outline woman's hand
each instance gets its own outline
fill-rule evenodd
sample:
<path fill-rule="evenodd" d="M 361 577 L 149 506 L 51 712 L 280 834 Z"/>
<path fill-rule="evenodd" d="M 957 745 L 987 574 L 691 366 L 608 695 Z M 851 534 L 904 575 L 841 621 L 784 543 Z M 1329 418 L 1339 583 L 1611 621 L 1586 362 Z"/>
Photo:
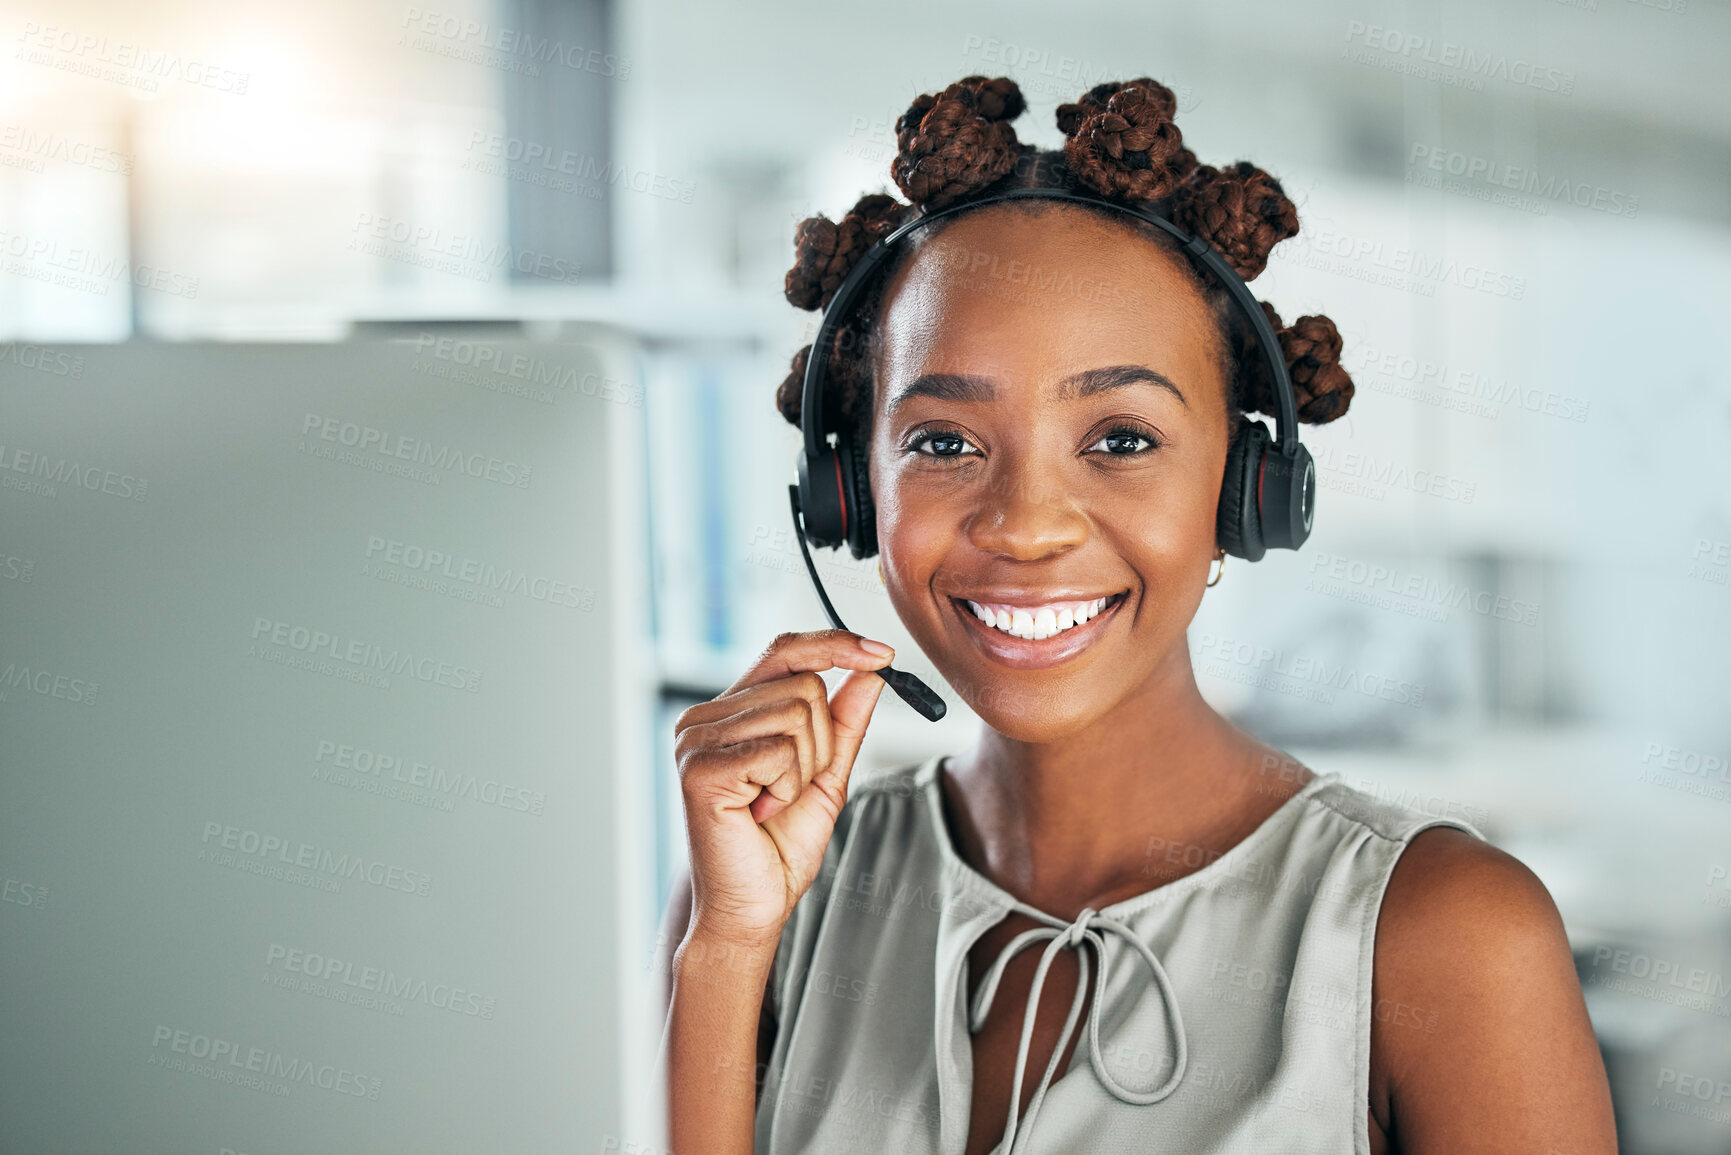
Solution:
<path fill-rule="evenodd" d="M 688 708 L 677 720 L 675 750 L 686 814 L 692 885 L 692 919 L 687 938 L 772 950 L 796 904 L 814 880 L 846 797 L 852 765 L 884 682 L 874 672 L 893 661 L 891 648 L 843 630 L 782 634 L 734 685 L 714 700 Z M 834 668 L 851 669 L 831 699 L 819 672 Z"/>

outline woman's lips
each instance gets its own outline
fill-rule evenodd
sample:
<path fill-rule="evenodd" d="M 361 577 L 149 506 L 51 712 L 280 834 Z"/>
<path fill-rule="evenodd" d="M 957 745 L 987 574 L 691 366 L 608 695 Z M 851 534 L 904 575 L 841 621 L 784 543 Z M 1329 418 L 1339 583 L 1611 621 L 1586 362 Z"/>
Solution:
<path fill-rule="evenodd" d="M 998 663 L 1017 669 L 1042 669 L 1070 660 L 1097 641 L 1128 595 L 1122 592 L 1100 598 L 1052 602 L 1039 606 L 1015 607 L 987 601 L 978 602 L 951 596 L 950 601 L 978 648 Z M 1033 624 L 1034 637 L 1018 636 L 981 620 L 981 612 L 1005 612 L 1012 630 Z M 1074 624 L 1048 632 L 1049 627 L 1060 626 L 1067 609 Z M 1053 622 L 1043 620 L 1049 613 Z M 1028 620 L 1019 622 L 1018 615 Z"/>

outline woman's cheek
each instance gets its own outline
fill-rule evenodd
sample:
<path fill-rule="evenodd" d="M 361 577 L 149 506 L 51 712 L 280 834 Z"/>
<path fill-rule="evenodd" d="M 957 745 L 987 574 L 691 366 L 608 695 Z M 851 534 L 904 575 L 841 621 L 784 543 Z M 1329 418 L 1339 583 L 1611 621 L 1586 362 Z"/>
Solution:
<path fill-rule="evenodd" d="M 948 537 L 944 528 L 947 515 L 942 503 L 927 500 L 910 501 L 893 476 L 880 483 L 875 477 L 873 489 L 879 551 L 884 583 L 898 616 L 921 643 L 929 643 L 942 632 L 929 591 L 933 575 L 939 570 L 948 548 Z"/>

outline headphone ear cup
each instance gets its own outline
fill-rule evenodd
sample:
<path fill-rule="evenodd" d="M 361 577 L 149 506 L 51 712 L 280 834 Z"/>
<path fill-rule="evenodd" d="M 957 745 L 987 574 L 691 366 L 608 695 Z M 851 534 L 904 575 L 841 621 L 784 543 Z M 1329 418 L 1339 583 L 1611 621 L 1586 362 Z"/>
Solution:
<path fill-rule="evenodd" d="M 863 559 L 877 554 L 875 506 L 872 500 L 869 481 L 869 439 L 857 442 L 850 431 L 840 438 L 839 450 L 844 457 L 849 509 L 849 529 L 848 544 L 853 557 Z"/>
<path fill-rule="evenodd" d="M 805 539 L 815 548 L 838 547 L 848 538 L 850 529 L 843 464 L 836 452 L 826 447 L 814 459 L 801 452 L 797 457 L 798 497 Z"/>
<path fill-rule="evenodd" d="M 1270 439 L 1267 428 L 1259 422 L 1241 418 L 1228 449 L 1217 513 L 1217 544 L 1229 554 L 1251 561 L 1259 561 L 1266 551 L 1259 505 L 1258 482 Z"/>

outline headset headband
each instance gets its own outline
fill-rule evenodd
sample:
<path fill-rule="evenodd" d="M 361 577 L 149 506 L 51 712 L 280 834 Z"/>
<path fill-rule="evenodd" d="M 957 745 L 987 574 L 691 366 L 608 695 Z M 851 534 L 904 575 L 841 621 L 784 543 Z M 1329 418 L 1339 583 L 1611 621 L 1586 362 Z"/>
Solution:
<path fill-rule="evenodd" d="M 1246 284 L 1213 247 L 1164 217 L 1136 206 L 1062 188 L 1013 189 L 979 199 L 962 202 L 914 218 L 871 246 L 841 284 L 824 313 L 807 362 L 802 391 L 801 423 L 806 456 L 812 460 L 828 448 L 822 387 L 835 331 L 871 278 L 903 237 L 934 221 L 992 203 L 1023 199 L 1041 199 L 1087 203 L 1122 212 L 1159 228 L 1179 242 L 1184 251 L 1204 267 L 1223 285 L 1249 320 L 1274 382 L 1276 403 L 1276 437 L 1271 449 L 1287 459 L 1296 459 L 1299 449 L 1295 395 L 1282 350 L 1270 323 Z"/>

